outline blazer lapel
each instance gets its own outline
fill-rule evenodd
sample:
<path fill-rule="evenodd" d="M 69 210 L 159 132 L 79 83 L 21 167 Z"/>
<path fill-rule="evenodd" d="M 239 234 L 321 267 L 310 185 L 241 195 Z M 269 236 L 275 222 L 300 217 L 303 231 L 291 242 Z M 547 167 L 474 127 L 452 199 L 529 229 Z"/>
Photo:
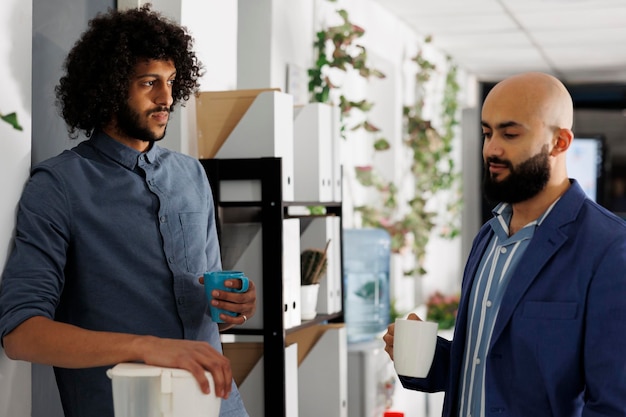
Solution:
<path fill-rule="evenodd" d="M 498 339 L 527 290 L 532 284 L 547 261 L 554 255 L 568 238 L 558 230 L 546 230 L 540 226 L 536 231 L 531 243 L 521 258 L 516 270 L 510 280 L 503 297 L 498 313 L 491 340 L 491 346 Z"/>
<path fill-rule="evenodd" d="M 547 262 L 553 257 L 561 246 L 569 239 L 569 235 L 563 231 L 563 226 L 572 222 L 576 217 L 586 196 L 578 184 L 574 181 L 569 189 L 556 204 L 552 211 L 537 228 L 530 244 L 520 260 L 516 270 L 510 280 L 502 300 L 491 339 L 491 346 L 497 341 L 528 289 L 537 278 L 539 273 Z"/>

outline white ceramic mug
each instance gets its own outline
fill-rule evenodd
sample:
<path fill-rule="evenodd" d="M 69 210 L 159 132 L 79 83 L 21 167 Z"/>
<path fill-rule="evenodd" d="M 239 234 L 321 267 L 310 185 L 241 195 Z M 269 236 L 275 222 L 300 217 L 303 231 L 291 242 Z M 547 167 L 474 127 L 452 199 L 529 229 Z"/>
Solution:
<path fill-rule="evenodd" d="M 438 324 L 434 322 L 405 319 L 399 318 L 395 322 L 393 349 L 394 367 L 399 375 L 412 377 L 423 378 L 427 376 L 433 360 L 436 347 Z"/>

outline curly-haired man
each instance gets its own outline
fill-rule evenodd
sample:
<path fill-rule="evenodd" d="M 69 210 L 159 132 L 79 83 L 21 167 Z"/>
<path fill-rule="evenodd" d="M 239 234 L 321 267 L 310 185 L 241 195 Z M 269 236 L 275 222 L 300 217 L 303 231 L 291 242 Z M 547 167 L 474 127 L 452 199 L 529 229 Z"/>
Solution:
<path fill-rule="evenodd" d="M 152 365 L 186 369 L 194 375 L 204 393 L 210 390 L 205 370 L 213 375 L 216 395 L 223 398 L 220 416 L 248 416 L 232 377 L 229 360 L 223 355 L 218 331 L 243 323 L 256 312 L 256 291 L 252 280 L 247 293 L 214 292 L 214 304 L 239 315 L 223 315 L 224 324 L 211 321 L 200 276 L 203 272 L 221 269 L 211 190 L 202 166 L 197 159 L 159 147 L 156 142 L 163 138 L 175 103 L 189 99 L 197 90 L 202 67 L 192 49 L 193 40 L 184 28 L 161 16 L 148 5 L 138 9 L 110 12 L 96 16 L 66 58 L 65 73 L 56 89 L 57 101 L 71 137 L 82 131 L 88 138 L 77 146 L 34 167 L 19 204 L 15 244 L 3 274 L 0 293 L 0 337 L 9 358 L 53 365 L 66 417 L 113 417 L 111 382 L 104 371 L 120 362 L 141 362 Z"/>

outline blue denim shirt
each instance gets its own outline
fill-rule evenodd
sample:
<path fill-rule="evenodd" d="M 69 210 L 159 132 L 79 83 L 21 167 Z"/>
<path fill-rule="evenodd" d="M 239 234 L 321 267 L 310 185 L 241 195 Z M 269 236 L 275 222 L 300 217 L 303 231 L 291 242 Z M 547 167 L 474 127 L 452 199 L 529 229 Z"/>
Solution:
<path fill-rule="evenodd" d="M 9 257 L 2 279 L 0 295 L 0 338 L 30 317 L 42 316 L 94 330 L 152 335 L 160 337 L 207 341 L 221 352 L 218 325 L 211 321 L 203 288 L 197 279 L 206 271 L 221 269 L 219 246 L 215 227 L 212 195 L 206 175 L 198 160 L 154 145 L 145 154 L 125 146 L 102 133 L 96 133 L 92 138 L 34 167 L 19 204 L 14 248 Z M 66 417 L 113 417 L 111 382 L 103 368 L 54 369 Z M 221 416 L 247 416 L 237 390 L 235 386 L 228 400 L 222 401 Z"/>

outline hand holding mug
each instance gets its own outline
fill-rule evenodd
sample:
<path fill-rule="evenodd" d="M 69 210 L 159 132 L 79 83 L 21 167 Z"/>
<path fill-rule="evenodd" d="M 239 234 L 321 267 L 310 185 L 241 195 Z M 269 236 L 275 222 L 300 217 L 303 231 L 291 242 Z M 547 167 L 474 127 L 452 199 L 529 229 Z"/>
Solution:
<path fill-rule="evenodd" d="M 214 291 L 222 292 L 241 293 L 245 293 L 248 289 L 250 285 L 249 280 L 242 271 L 214 271 L 210 272 L 206 272 L 203 277 L 205 291 L 209 305 L 212 320 L 217 323 L 224 323 L 224 319 L 220 318 L 220 314 L 224 314 L 233 317 L 241 315 L 246 322 L 248 318 L 240 312 L 231 311 L 226 309 L 220 308 L 214 305 Z M 232 283 L 233 280 L 241 282 L 239 286 L 226 285 Z"/>
<path fill-rule="evenodd" d="M 407 319 L 396 319 L 395 323 L 389 326 L 387 334 L 383 338 L 386 344 L 385 349 L 394 362 L 394 366 L 398 375 L 422 378 L 426 377 L 430 369 L 436 348 L 438 324 L 434 322 L 422 321 L 415 314 L 411 313 Z"/>

